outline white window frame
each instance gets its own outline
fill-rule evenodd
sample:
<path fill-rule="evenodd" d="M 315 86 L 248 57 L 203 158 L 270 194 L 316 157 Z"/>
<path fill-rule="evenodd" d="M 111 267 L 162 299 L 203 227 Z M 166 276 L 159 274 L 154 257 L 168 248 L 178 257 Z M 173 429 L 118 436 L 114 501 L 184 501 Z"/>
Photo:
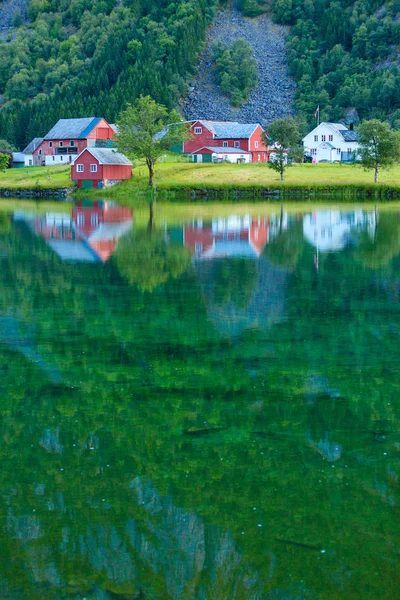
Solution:
<path fill-rule="evenodd" d="M 63 141 L 60 141 L 59 143 L 59 147 L 63 147 Z"/>
<path fill-rule="evenodd" d="M 53 142 L 51 141 L 49 141 L 49 148 L 52 148 L 53 146 Z"/>
<path fill-rule="evenodd" d="M 257 149 L 259 145 L 258 141 L 255 141 L 255 148 Z"/>
<path fill-rule="evenodd" d="M 318 142 L 318 135 L 314 135 L 314 142 Z"/>
<path fill-rule="evenodd" d="M 97 173 L 97 164 L 90 164 L 90 173 Z"/>
<path fill-rule="evenodd" d="M 228 142 L 227 141 L 223 141 L 223 146 L 224 148 L 228 147 Z"/>
<path fill-rule="evenodd" d="M 75 146 L 75 141 L 74 140 L 70 140 L 70 146 Z"/>
<path fill-rule="evenodd" d="M 236 148 L 240 148 L 240 142 L 238 141 L 234 141 L 234 147 Z"/>
<path fill-rule="evenodd" d="M 322 142 L 326 142 L 326 135 L 321 135 L 321 140 Z"/>
<path fill-rule="evenodd" d="M 328 139 L 328 141 L 332 142 L 333 140 L 333 134 L 329 134 Z"/>
<path fill-rule="evenodd" d="M 194 134 L 198 135 L 201 134 L 202 134 L 202 127 L 195 127 L 194 130 Z"/>
<path fill-rule="evenodd" d="M 42 149 L 39 149 L 38 154 L 41 155 L 42 153 Z"/>
<path fill-rule="evenodd" d="M 84 213 L 77 213 L 77 225 L 80 226 L 84 225 L 85 223 L 85 217 Z"/>
<path fill-rule="evenodd" d="M 98 214 L 96 213 L 95 213 L 91 215 L 91 225 L 93 226 L 97 226 L 99 222 Z"/>
<path fill-rule="evenodd" d="M 341 148 L 337 148 L 336 151 L 337 155 L 340 155 L 341 153 Z"/>
<path fill-rule="evenodd" d="M 84 165 L 82 164 L 77 164 L 77 172 L 81 172 L 80 173 L 84 172 Z"/>

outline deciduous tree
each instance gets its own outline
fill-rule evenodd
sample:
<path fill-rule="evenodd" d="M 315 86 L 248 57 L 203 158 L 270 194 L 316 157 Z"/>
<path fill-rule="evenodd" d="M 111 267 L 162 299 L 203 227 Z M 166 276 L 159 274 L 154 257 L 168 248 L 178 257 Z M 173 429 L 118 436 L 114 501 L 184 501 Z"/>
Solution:
<path fill-rule="evenodd" d="M 280 174 L 280 181 L 284 182 L 284 173 L 286 169 L 298 154 L 299 148 L 299 139 L 300 135 L 297 123 L 291 116 L 286 118 L 277 119 L 270 124 L 263 136 L 267 145 L 274 144 L 274 151 L 270 156 L 268 166 Z"/>
<path fill-rule="evenodd" d="M 378 182 L 379 169 L 386 169 L 391 167 L 396 161 L 400 160 L 400 136 L 399 132 L 393 131 L 388 123 L 379 121 L 376 118 L 368 121 L 364 121 L 358 128 L 359 142 L 361 146 L 361 162 L 366 170 L 374 169 L 374 183 Z"/>

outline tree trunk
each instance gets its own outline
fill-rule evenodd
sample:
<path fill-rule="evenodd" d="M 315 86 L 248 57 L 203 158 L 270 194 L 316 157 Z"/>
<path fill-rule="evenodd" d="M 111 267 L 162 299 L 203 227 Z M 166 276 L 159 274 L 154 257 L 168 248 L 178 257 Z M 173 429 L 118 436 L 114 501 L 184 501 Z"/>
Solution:
<path fill-rule="evenodd" d="M 378 181 L 378 175 L 379 165 L 375 165 L 374 182 L 377 183 Z"/>
<path fill-rule="evenodd" d="M 283 169 L 280 173 L 280 182 L 283 183 L 284 181 L 284 173 Z"/>
<path fill-rule="evenodd" d="M 149 207 L 150 211 L 149 212 L 149 218 L 148 227 L 149 229 L 153 229 L 154 225 L 154 205 L 155 201 L 153 200 L 150 201 Z"/>
<path fill-rule="evenodd" d="M 150 161 L 152 160 L 146 160 L 149 172 L 149 185 L 152 189 L 153 188 L 154 182 L 154 162 Z"/>

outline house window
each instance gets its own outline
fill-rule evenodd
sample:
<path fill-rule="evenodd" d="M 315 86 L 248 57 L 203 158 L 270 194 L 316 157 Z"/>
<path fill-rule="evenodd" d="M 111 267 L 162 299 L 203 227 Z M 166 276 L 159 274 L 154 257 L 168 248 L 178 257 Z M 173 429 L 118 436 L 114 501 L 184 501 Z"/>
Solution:
<path fill-rule="evenodd" d="M 348 148 L 347 151 L 348 153 L 352 153 L 352 148 Z"/>
<path fill-rule="evenodd" d="M 338 156 L 339 155 L 341 154 L 341 148 L 337 148 L 336 151 Z"/>
<path fill-rule="evenodd" d="M 318 135 L 314 135 L 314 141 L 317 142 L 318 142 Z"/>
<path fill-rule="evenodd" d="M 55 159 L 55 156 L 52 156 L 52 160 L 54 163 Z"/>
<path fill-rule="evenodd" d="M 258 144 L 259 145 L 257 140 L 256 142 L 255 140 L 255 148 L 258 148 Z"/>
<path fill-rule="evenodd" d="M 261 160 L 261 156 L 262 155 L 258 154 L 258 162 L 262 161 Z"/>
<path fill-rule="evenodd" d="M 52 148 L 53 147 L 53 143 L 51 140 L 49 143 L 49 148 Z"/>
<path fill-rule="evenodd" d="M 42 150 L 40 149 L 39 148 L 38 154 L 41 155 L 42 154 Z"/>
<path fill-rule="evenodd" d="M 223 147 L 228 147 L 228 142 L 226 141 L 223 142 Z"/>
<path fill-rule="evenodd" d="M 321 138 L 322 142 L 326 142 L 326 135 L 322 135 Z"/>
<path fill-rule="evenodd" d="M 194 133 L 197 134 L 201 134 L 202 132 L 202 127 L 195 127 L 194 129 Z"/>
<path fill-rule="evenodd" d="M 32 166 L 32 161 L 33 160 L 29 159 L 29 166 Z"/>
<path fill-rule="evenodd" d="M 331 143 L 333 140 L 333 135 L 329 135 L 328 139 Z"/>
<path fill-rule="evenodd" d="M 70 140 L 70 146 L 74 146 L 75 144 L 74 140 Z"/>
<path fill-rule="evenodd" d="M 77 224 L 81 226 L 82 225 L 84 225 L 85 221 L 85 217 L 83 213 L 78 213 L 77 216 Z"/>
<path fill-rule="evenodd" d="M 234 147 L 239 148 L 240 146 L 240 142 L 238 141 L 234 141 Z"/>
<path fill-rule="evenodd" d="M 90 172 L 93 173 L 97 172 L 97 164 L 91 164 L 90 167 Z"/>
<path fill-rule="evenodd" d="M 60 160 L 63 161 L 63 156 L 60 156 Z"/>
<path fill-rule="evenodd" d="M 317 153 L 317 149 L 314 148 L 310 150 L 311 154 L 311 155 L 315 156 Z"/>
<path fill-rule="evenodd" d="M 63 141 L 60 141 L 59 143 L 59 147 L 62 147 L 63 145 Z"/>
<path fill-rule="evenodd" d="M 91 217 L 91 225 L 93 226 L 97 226 L 98 224 L 98 214 L 92 214 Z"/>
<path fill-rule="evenodd" d="M 84 172 L 84 165 L 82 164 L 77 164 L 77 172 Z"/>

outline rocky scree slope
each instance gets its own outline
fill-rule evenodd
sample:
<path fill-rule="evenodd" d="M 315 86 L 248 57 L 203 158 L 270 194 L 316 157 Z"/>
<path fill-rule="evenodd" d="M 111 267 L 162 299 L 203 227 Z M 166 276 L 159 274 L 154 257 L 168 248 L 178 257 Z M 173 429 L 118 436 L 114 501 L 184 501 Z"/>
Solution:
<path fill-rule="evenodd" d="M 288 72 L 285 41 L 288 29 L 284 26 L 275 24 L 269 15 L 265 14 L 255 18 L 246 18 L 240 12 L 234 2 L 227 9 L 219 12 L 212 26 L 208 31 L 205 48 L 200 58 L 198 73 L 191 83 L 189 97 L 181 104 L 186 119 L 232 120 L 243 122 L 260 122 L 264 127 L 274 119 L 294 115 L 293 100 L 295 85 Z M 258 74 L 258 82 L 256 87 L 250 94 L 248 101 L 239 108 L 231 107 L 228 98 L 222 95 L 216 83 L 212 63 L 213 46 L 218 40 L 229 46 L 239 38 L 245 38 L 252 49 L 257 64 Z"/>

